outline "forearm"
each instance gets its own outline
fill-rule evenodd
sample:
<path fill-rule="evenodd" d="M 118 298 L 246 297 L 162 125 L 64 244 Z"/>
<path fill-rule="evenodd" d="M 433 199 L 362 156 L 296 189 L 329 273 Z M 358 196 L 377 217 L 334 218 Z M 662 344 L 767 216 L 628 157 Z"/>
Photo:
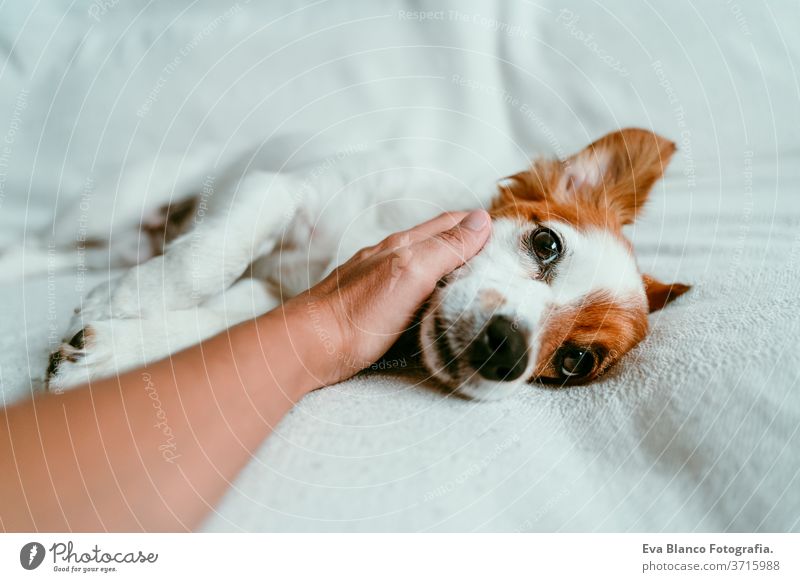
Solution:
<path fill-rule="evenodd" d="M 196 527 L 206 513 L 214 506 L 251 455 L 291 406 L 316 384 L 302 363 L 302 329 L 290 338 L 280 310 L 258 319 L 238 326 L 195 347 L 141 369 L 57 395 L 48 395 L 8 408 L 0 419 L 0 466 L 3 476 L 0 488 L 0 519 L 5 530 L 184 530 Z"/>
<path fill-rule="evenodd" d="M 348 378 L 365 365 L 379 358 L 411 323 L 415 313 L 439 280 L 479 251 L 490 235 L 490 221 L 485 211 L 442 215 L 361 251 L 308 292 L 293 299 L 283 307 L 165 360 L 132 372 L 60 395 L 50 395 L 6 409 L 0 416 L 0 527 L 9 530 L 180 530 L 194 528 L 219 499 L 258 446 L 292 405 L 311 389 Z"/>

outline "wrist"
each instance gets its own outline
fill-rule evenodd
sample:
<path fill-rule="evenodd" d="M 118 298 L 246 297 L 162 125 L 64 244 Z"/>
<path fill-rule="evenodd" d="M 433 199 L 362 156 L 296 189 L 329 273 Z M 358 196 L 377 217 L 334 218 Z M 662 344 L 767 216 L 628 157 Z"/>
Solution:
<path fill-rule="evenodd" d="M 293 370 L 292 378 L 288 381 L 294 385 L 298 394 L 298 399 L 310 391 L 338 381 L 342 350 L 338 325 L 329 313 L 326 304 L 306 294 L 290 301 L 262 317 L 263 324 L 279 328 L 284 345 L 282 357 L 277 362 L 281 369 Z"/>
<path fill-rule="evenodd" d="M 258 341 L 266 370 L 266 375 L 288 399 L 296 403 L 309 392 L 319 387 L 312 370 L 307 369 L 307 347 L 297 330 L 300 323 L 295 314 L 286 312 L 280 307 L 265 314 L 256 320 Z"/>

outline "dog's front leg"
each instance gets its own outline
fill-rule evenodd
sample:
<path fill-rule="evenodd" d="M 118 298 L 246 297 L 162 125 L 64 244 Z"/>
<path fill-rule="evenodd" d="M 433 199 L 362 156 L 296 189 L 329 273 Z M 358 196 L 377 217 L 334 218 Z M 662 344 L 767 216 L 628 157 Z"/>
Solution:
<path fill-rule="evenodd" d="M 227 196 L 218 192 L 205 209 L 199 209 L 190 230 L 177 238 L 167 246 L 163 255 L 155 257 L 127 272 L 107 290 L 92 295 L 80 310 L 84 321 L 112 317 L 157 317 L 167 311 L 191 308 L 225 291 L 246 269 L 255 258 L 271 250 L 280 239 L 284 230 L 292 220 L 302 200 L 302 182 L 288 175 L 255 171 L 243 179 L 238 188 Z"/>
<path fill-rule="evenodd" d="M 277 306 L 278 302 L 269 292 L 264 282 L 245 277 L 222 294 L 196 307 L 166 312 L 158 316 L 142 318 L 114 318 L 87 322 L 55 351 L 50 356 L 45 383 L 50 391 L 58 392 L 77 385 L 121 373 L 159 360 L 217 334 L 234 325 L 262 314 Z"/>

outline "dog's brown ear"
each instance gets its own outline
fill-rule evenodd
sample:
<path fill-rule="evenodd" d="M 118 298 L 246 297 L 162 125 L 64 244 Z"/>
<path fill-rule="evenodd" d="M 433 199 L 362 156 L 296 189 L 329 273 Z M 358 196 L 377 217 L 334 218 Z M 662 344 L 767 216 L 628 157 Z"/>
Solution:
<path fill-rule="evenodd" d="M 667 165 L 676 148 L 673 142 L 648 130 L 629 128 L 610 133 L 589 145 L 585 149 L 565 160 L 560 188 L 567 196 L 572 195 L 581 202 L 590 203 L 604 211 L 615 214 L 620 224 L 628 224 L 634 221 L 655 182 L 662 176 Z"/>
<path fill-rule="evenodd" d="M 678 297 L 690 290 L 691 286 L 679 283 L 666 284 L 648 275 L 644 274 L 642 277 L 644 284 L 650 313 L 659 310 Z"/>

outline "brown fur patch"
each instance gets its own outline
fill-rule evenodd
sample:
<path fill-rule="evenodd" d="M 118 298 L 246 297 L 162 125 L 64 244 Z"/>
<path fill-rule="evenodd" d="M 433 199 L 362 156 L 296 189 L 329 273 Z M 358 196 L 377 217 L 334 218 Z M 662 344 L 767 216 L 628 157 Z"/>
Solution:
<path fill-rule="evenodd" d="M 661 176 L 676 148 L 674 143 L 650 131 L 639 129 L 625 129 L 604 136 L 566 160 L 535 160 L 529 169 L 514 175 L 502 182 L 491 210 L 493 218 L 510 218 L 538 224 L 551 220 L 567 222 L 579 230 L 606 230 L 622 242 L 632 254 L 632 246 L 622 233 L 622 227 L 634 221 L 647 199 L 650 189 Z M 590 374 L 572 383 L 582 383 L 595 379 L 646 336 L 648 324 L 647 320 L 648 308 L 643 297 L 634 296 L 622 303 L 601 292 L 595 292 L 575 304 L 554 308 L 545 319 L 535 378 L 561 382 L 555 359 L 560 347 L 568 345 L 592 351 L 596 356 L 596 365 Z M 643 278 L 648 292 L 649 310 L 660 307 L 687 290 L 687 286 L 659 284 L 650 278 Z"/>
<path fill-rule="evenodd" d="M 169 203 L 159 208 L 157 212 L 156 217 L 142 225 L 142 230 L 148 237 L 153 255 L 163 254 L 165 246 L 188 229 L 191 221 L 195 216 L 199 202 L 197 197 L 191 197 Z"/>
<path fill-rule="evenodd" d="M 568 222 L 579 228 L 606 228 L 617 234 L 623 225 L 631 223 L 642 208 L 653 185 L 662 175 L 676 148 L 674 143 L 649 131 L 638 129 L 625 129 L 607 135 L 591 144 L 587 148 L 565 160 L 535 160 L 529 169 L 509 177 L 502 185 L 492 207 L 494 216 L 521 216 L 527 219 L 553 218 Z M 596 173 L 601 181 L 597 184 L 578 181 L 580 175 Z"/>
<path fill-rule="evenodd" d="M 680 283 L 666 284 L 646 274 L 643 277 L 650 312 L 656 311 L 662 308 L 691 289 L 691 286 Z"/>
<path fill-rule="evenodd" d="M 590 374 L 575 383 L 587 382 L 599 376 L 644 338 L 648 329 L 647 311 L 641 298 L 633 297 L 628 301 L 621 303 L 601 292 L 594 292 L 579 303 L 555 309 L 543 321 L 542 338 L 537 365 L 534 375 L 536 379 L 555 382 L 560 381 L 560 375 L 556 367 L 555 357 L 558 349 L 565 345 L 570 345 L 592 351 L 596 354 L 596 366 Z"/>

